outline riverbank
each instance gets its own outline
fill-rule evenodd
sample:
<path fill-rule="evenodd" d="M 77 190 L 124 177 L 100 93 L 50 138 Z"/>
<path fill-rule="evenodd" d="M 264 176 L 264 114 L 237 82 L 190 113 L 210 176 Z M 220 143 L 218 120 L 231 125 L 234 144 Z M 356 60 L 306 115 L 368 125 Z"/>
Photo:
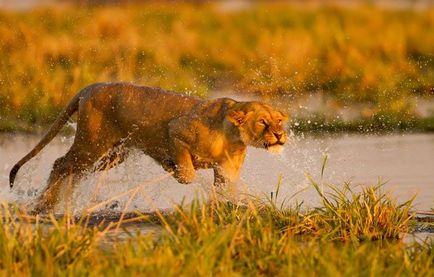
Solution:
<path fill-rule="evenodd" d="M 321 134 L 326 133 L 330 134 L 337 133 L 351 133 L 370 134 L 405 133 L 429 133 L 434 132 L 434 117 L 422 118 L 411 118 L 404 120 L 386 116 L 378 116 L 368 119 L 362 119 L 351 121 L 345 121 L 338 118 L 328 119 L 323 116 L 314 115 L 308 118 L 292 118 L 287 128 L 297 134 L 305 133 L 308 134 Z M 0 118 L 0 133 L 15 133 L 44 134 L 49 128 L 51 123 L 34 123 L 24 122 L 20 120 L 8 118 Z M 74 129 L 66 127 L 61 134 L 70 134 L 74 132 Z"/>

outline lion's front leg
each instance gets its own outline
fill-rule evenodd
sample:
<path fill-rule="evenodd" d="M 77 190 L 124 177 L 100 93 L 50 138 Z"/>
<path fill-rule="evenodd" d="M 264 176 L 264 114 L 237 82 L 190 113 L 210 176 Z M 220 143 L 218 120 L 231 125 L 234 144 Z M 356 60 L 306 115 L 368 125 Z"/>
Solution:
<path fill-rule="evenodd" d="M 215 166 L 217 167 L 214 167 L 214 186 L 221 187 L 219 186 L 223 186 L 229 183 L 230 183 L 229 178 L 225 177 L 226 174 L 225 174 L 223 169 L 219 166 Z"/>
<path fill-rule="evenodd" d="M 226 159 L 219 162 L 214 168 L 214 185 L 217 186 L 232 184 L 236 183 L 239 179 L 239 175 L 245 156 L 245 152 L 241 150 L 241 152 L 235 155 L 226 155 Z"/>
<path fill-rule="evenodd" d="M 195 171 L 192 160 L 188 145 L 184 142 L 178 139 L 174 139 L 174 148 L 173 152 L 174 158 L 176 164 L 175 169 L 174 176 L 179 183 L 186 184 L 193 182 L 195 175 Z"/>
<path fill-rule="evenodd" d="M 239 179 L 239 167 L 233 167 L 227 164 L 223 164 L 225 165 L 217 165 L 214 169 L 214 186 L 223 186 L 232 185 L 236 183 Z"/>

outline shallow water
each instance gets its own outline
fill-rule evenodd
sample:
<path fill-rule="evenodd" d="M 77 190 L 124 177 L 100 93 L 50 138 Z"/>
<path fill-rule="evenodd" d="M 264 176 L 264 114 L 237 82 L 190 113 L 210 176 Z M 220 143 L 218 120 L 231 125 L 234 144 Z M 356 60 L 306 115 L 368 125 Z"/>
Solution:
<path fill-rule="evenodd" d="M 307 173 L 323 184 L 331 183 L 339 185 L 346 181 L 351 180 L 353 184 L 374 184 L 387 181 L 385 188 L 400 200 L 404 202 L 416 193 L 415 208 L 422 210 L 428 210 L 434 206 L 434 134 L 406 134 L 402 135 L 368 136 L 362 135 L 346 135 L 319 137 L 294 137 L 281 154 L 276 155 L 259 149 L 249 148 L 245 164 L 241 173 L 241 181 L 237 188 L 238 191 L 265 197 L 275 190 L 280 178 L 282 183 L 278 198 L 290 204 L 296 200 L 303 201 L 309 206 L 313 206 L 318 199 L 306 177 Z M 205 195 L 210 191 L 212 179 L 212 170 L 200 170 L 195 184 L 186 185 L 178 184 L 170 175 L 159 181 L 155 181 L 165 175 L 164 171 L 148 157 L 134 150 L 125 163 L 107 172 L 91 174 L 77 185 L 74 193 L 72 206 L 76 212 L 94 206 L 95 210 L 110 209 L 118 211 L 139 209 L 143 211 L 149 211 L 158 208 L 169 208 L 183 200 L 187 202 L 196 195 Z M 54 160 L 65 153 L 72 142 L 72 137 L 59 137 L 52 142 L 36 157 L 20 169 L 13 191 L 8 188 L 8 175 L 12 165 L 35 146 L 40 136 L 0 134 L 0 200 L 27 204 L 32 202 L 44 186 Z M 105 201 L 122 193 L 133 188 L 131 193 L 105 203 Z M 321 181 L 321 170 L 325 154 L 328 159 Z M 62 212 L 64 206 L 61 202 L 55 210 Z M 290 197 L 299 191 L 303 191 L 294 198 Z M 105 204 L 95 207 L 99 203 Z M 139 185 L 140 189 L 134 190 Z"/>

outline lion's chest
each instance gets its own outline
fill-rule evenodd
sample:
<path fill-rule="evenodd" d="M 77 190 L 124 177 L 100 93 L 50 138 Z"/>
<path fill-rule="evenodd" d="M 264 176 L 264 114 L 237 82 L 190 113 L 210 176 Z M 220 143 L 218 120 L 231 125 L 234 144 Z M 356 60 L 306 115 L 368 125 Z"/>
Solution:
<path fill-rule="evenodd" d="M 209 168 L 215 166 L 221 159 L 221 157 L 225 151 L 225 142 L 223 137 L 217 135 L 212 136 L 207 136 L 206 138 L 202 138 L 196 145 L 193 149 L 192 153 L 192 161 L 195 168 Z"/>

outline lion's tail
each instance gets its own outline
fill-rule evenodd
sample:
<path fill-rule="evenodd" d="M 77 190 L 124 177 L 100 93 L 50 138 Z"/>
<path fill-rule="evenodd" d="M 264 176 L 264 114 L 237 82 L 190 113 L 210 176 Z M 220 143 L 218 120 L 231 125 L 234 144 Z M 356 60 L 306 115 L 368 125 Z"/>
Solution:
<path fill-rule="evenodd" d="M 66 123 L 71 116 L 78 110 L 80 98 L 83 94 L 85 92 L 90 88 L 88 87 L 79 92 L 71 101 L 58 117 L 48 131 L 36 146 L 26 155 L 19 161 L 17 162 L 11 170 L 9 176 L 9 180 L 10 188 L 12 188 L 16 175 L 18 171 L 21 167 L 23 165 L 41 151 L 58 133 Z"/>

